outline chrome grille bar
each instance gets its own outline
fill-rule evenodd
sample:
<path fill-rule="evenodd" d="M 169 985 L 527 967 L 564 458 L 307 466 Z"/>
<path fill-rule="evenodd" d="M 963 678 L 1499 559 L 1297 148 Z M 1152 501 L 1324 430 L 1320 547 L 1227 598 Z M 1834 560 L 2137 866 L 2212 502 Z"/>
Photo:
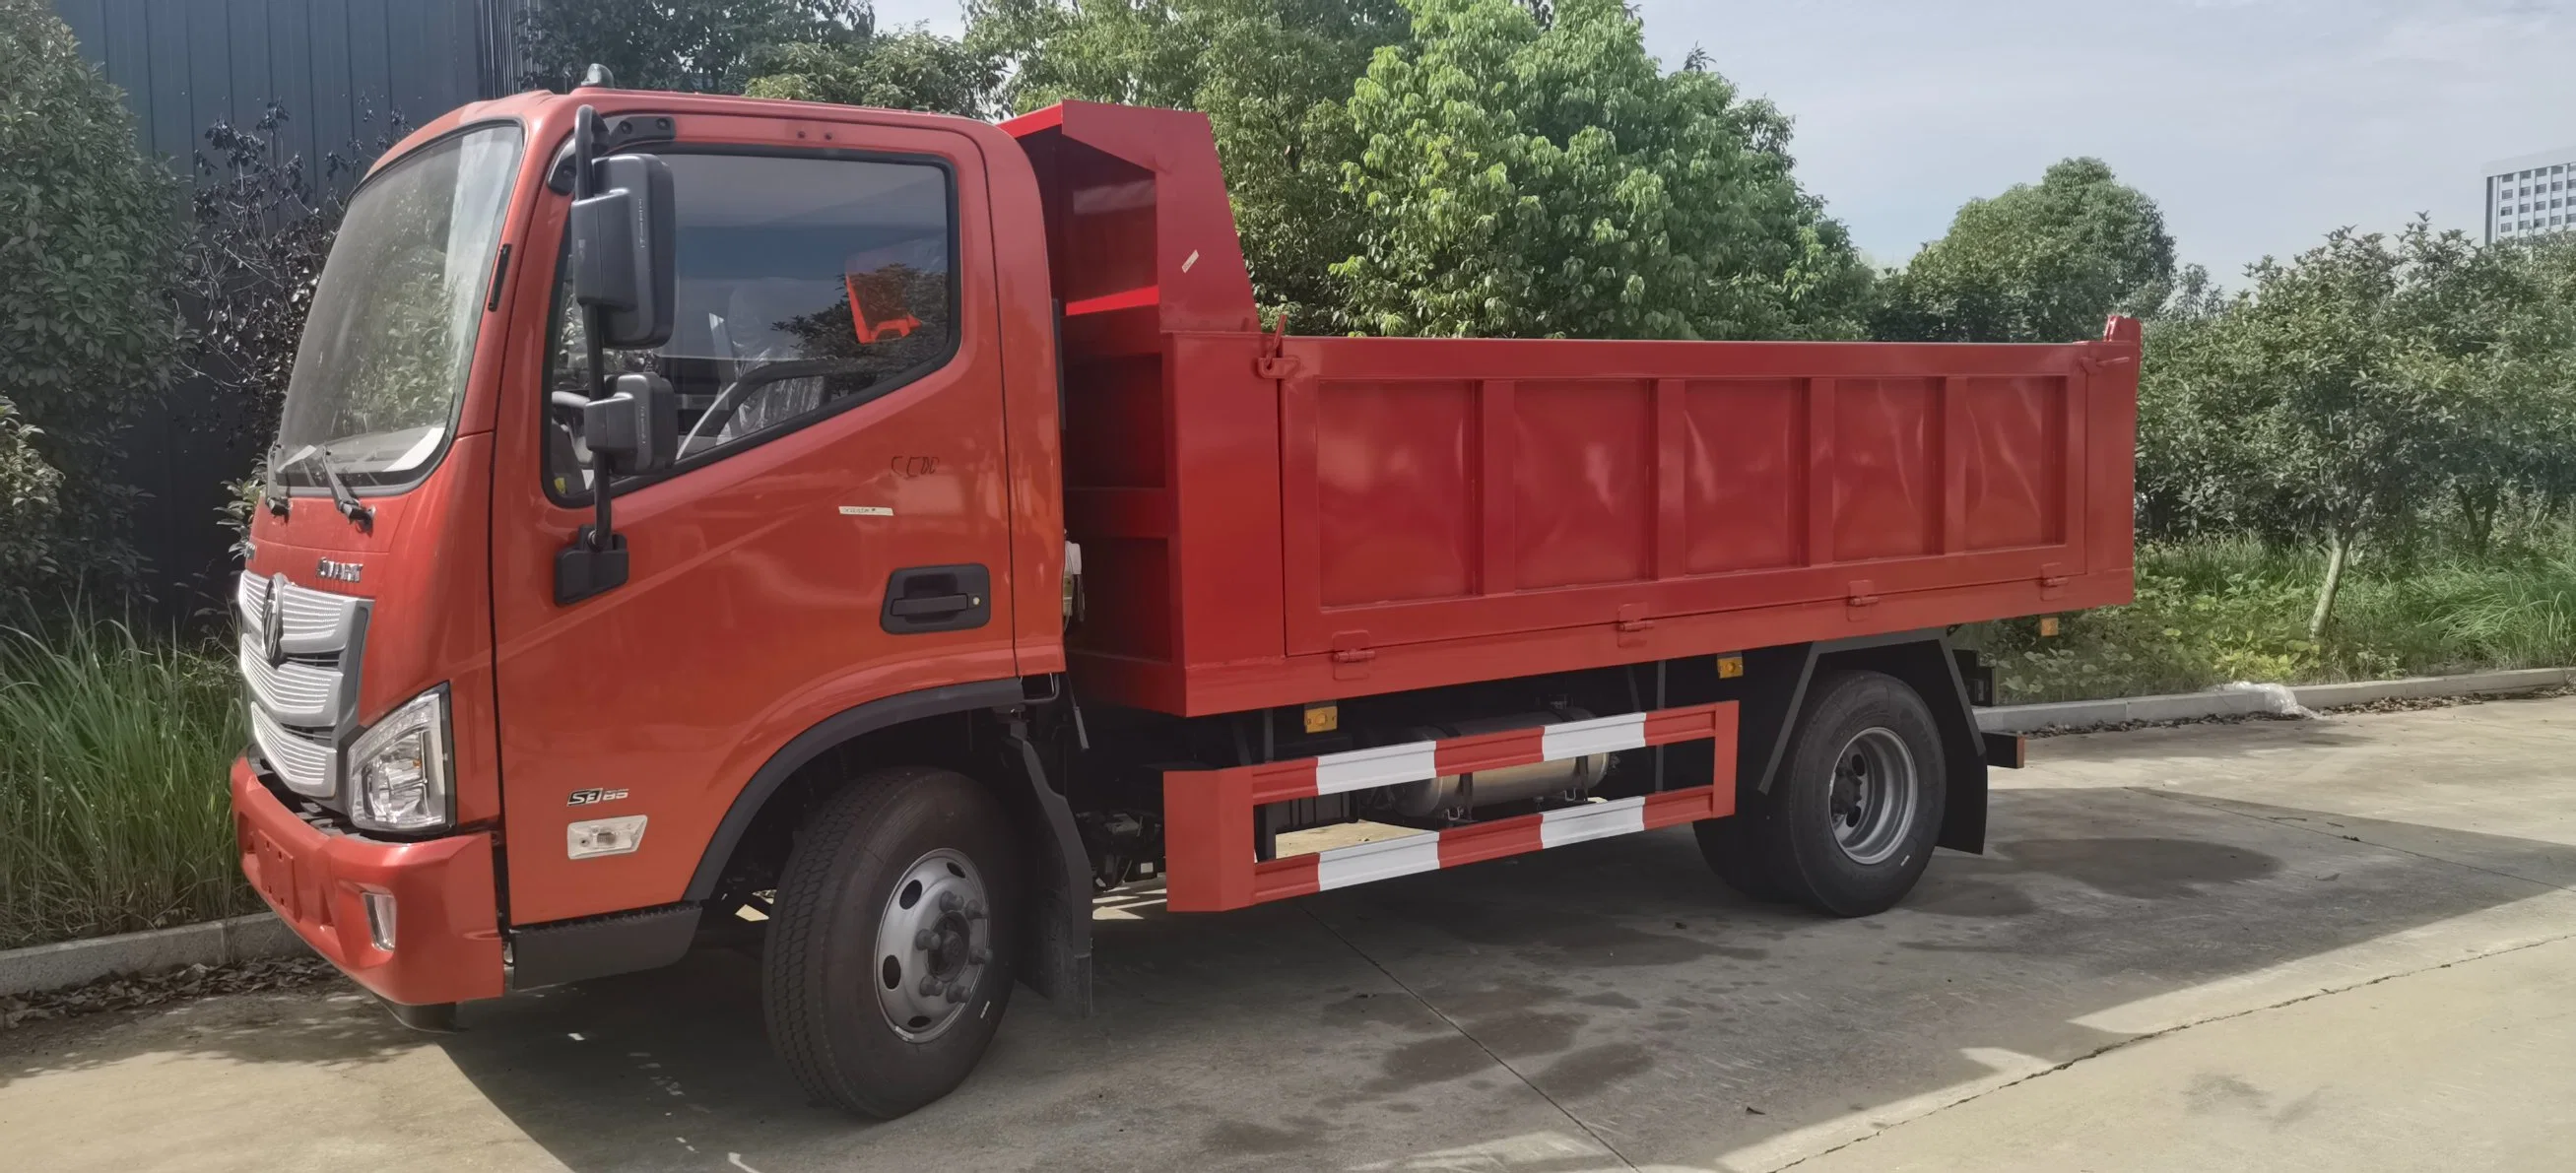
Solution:
<path fill-rule="evenodd" d="M 244 573 L 237 583 L 235 602 L 240 635 L 238 667 L 244 682 L 254 742 L 267 763 L 293 792 L 328 800 L 337 796 L 339 743 L 354 730 L 358 672 L 370 602 L 298 586 L 280 576 L 262 577 Z"/>

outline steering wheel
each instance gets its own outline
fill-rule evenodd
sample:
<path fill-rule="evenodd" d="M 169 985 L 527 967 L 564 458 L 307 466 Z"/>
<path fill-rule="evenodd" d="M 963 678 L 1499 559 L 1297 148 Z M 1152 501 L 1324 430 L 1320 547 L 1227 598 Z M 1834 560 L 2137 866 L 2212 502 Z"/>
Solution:
<path fill-rule="evenodd" d="M 846 358 L 799 358 L 759 362 L 743 371 L 721 389 L 715 399 L 693 425 L 676 449 L 675 459 L 685 459 L 702 431 L 712 422 L 730 419 L 739 409 L 745 392 L 779 382 L 800 378 L 854 372 L 857 368 L 857 360 Z"/>

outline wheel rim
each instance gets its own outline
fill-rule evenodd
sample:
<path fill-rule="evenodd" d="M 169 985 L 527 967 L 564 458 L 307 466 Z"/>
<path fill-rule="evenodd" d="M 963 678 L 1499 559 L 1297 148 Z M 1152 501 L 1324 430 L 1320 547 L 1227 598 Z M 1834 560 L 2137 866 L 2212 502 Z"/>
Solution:
<path fill-rule="evenodd" d="M 1837 756 L 1832 777 L 1829 807 L 1838 846 L 1851 861 L 1865 865 L 1881 863 L 1903 848 L 1916 813 L 1919 778 L 1913 756 L 1901 737 L 1886 727 L 1872 727 L 1855 734 Z"/>
<path fill-rule="evenodd" d="M 895 883 L 880 918 L 870 984 L 892 1030 L 909 1041 L 922 1042 L 938 1037 L 964 1013 L 991 958 L 989 911 L 983 881 L 972 863 L 961 853 L 945 848 L 928 852 L 909 866 Z"/>

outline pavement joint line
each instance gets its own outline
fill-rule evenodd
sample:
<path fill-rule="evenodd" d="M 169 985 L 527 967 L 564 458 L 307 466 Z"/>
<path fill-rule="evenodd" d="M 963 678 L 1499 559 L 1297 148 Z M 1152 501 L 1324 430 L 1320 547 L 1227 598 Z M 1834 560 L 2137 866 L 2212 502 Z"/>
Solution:
<path fill-rule="evenodd" d="M 1510 1063 L 1483 1043 L 1462 1025 L 1393 973 L 1308 906 L 1303 909 L 1311 920 L 1377 971 L 1405 994 L 1438 1018 L 1457 1034 L 1474 1045 L 1498 1066 L 1515 1077 L 1598 1144 L 1625 1168 L 1634 1172 L 1639 1168 L 1587 1122 L 1572 1112 Z"/>
<path fill-rule="evenodd" d="M 1922 1113 L 1875 1128 L 1866 1133 L 1770 1169 L 1765 1173 L 1781 1173 L 1807 1162 L 1875 1139 L 1890 1131 L 2121 1050 L 2203 1026 L 2235 1020 L 2373 986 L 2576 939 L 2576 931 L 2552 937 L 2515 944 L 2334 987 L 2315 990 L 2275 1002 L 2192 1019 L 2124 1038 L 2011 1080 L 1976 1091 Z"/>
<path fill-rule="evenodd" d="M 2576 888 L 2539 879 L 2323 828 L 2307 826 L 2286 819 L 2238 810 L 2202 795 L 2143 787 L 2128 787 L 2132 792 L 2165 799 L 2204 810 L 2232 815 L 2272 825 L 2380 848 L 2419 859 L 2529 884 L 2547 891 L 2576 891 Z"/>

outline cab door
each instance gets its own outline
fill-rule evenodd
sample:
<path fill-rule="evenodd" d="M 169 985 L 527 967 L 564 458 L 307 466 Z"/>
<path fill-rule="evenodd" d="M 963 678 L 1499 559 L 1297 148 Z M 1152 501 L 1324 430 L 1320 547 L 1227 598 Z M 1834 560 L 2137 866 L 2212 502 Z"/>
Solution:
<path fill-rule="evenodd" d="M 686 116 L 677 142 L 648 145 L 673 171 L 677 324 L 671 342 L 653 352 L 609 352 L 609 371 L 658 370 L 681 394 L 683 445 L 672 469 L 614 487 L 615 528 L 631 552 L 628 583 L 566 606 L 554 601 L 554 557 L 591 518 L 590 477 L 573 405 L 584 391 L 578 317 L 566 318 L 560 280 L 520 282 L 494 480 L 495 651 L 511 922 L 529 924 L 678 901 L 732 795 L 786 741 L 833 713 L 904 691 L 1013 677 L 1002 370 L 991 284 L 993 249 L 981 159 L 967 136 L 927 126 Z M 574 858 L 569 823 L 633 816 L 646 820 L 632 852 Z M 542 206 L 529 250 L 557 269 L 566 196 Z"/>

